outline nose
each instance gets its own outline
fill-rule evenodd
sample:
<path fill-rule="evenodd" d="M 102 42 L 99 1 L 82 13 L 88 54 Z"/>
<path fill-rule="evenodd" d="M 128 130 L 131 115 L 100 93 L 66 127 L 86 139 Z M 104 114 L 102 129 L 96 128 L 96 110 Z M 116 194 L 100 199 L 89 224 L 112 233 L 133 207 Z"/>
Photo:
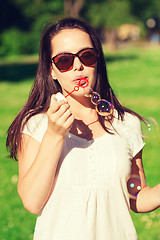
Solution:
<path fill-rule="evenodd" d="M 73 69 L 74 71 L 78 70 L 79 71 L 84 69 L 83 63 L 82 63 L 78 57 L 79 56 L 75 56 L 73 64 Z"/>

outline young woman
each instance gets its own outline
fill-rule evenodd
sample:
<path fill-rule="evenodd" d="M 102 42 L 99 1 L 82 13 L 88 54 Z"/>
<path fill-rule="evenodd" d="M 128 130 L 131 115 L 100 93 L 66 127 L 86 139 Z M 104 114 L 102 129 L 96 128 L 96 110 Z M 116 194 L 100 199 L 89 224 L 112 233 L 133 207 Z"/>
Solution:
<path fill-rule="evenodd" d="M 130 214 L 130 208 L 137 212 L 146 212 L 154 210 L 160 206 L 160 184 L 151 189 L 146 184 L 142 161 L 142 149 L 144 145 L 141 134 L 140 120 L 144 119 L 134 112 L 122 106 L 113 92 L 108 81 L 105 62 L 100 41 L 92 27 L 83 21 L 72 18 L 66 18 L 55 24 L 50 25 L 43 33 L 41 38 L 38 70 L 32 91 L 26 104 L 22 109 L 8 130 L 7 146 L 10 150 L 10 156 L 15 159 L 18 155 L 19 171 L 18 191 L 26 209 L 32 213 L 38 214 L 34 237 L 35 240 L 123 240 L 136 240 L 137 236 Z M 111 111 L 104 115 L 98 107 L 94 105 L 94 99 L 90 100 L 93 93 L 89 88 L 111 103 Z M 134 175 L 142 182 L 134 194 L 128 194 L 127 183 Z M 58 91 L 68 98 L 64 100 L 56 101 Z M 76 86 L 79 90 L 74 92 Z M 87 83 L 88 87 L 82 86 Z"/>

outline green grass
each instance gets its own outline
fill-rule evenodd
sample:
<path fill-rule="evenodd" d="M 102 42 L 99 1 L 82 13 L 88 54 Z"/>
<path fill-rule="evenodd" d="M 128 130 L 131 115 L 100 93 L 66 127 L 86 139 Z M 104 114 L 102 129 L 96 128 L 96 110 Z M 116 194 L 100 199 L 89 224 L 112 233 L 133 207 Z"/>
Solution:
<path fill-rule="evenodd" d="M 0 224 L 0 240 L 29 240 L 33 238 L 33 234 L 36 217 L 25 210 L 17 193 L 18 167 L 17 162 L 6 158 L 7 153 L 5 147 L 6 131 L 11 122 L 25 102 L 32 84 L 36 67 L 35 58 L 32 63 L 27 61 L 23 58 L 18 61 L 18 57 L 15 64 L 13 59 L 8 61 L 0 61 L 0 94 L 1 98 L 0 105 L 0 165 L 1 163 L 0 174 L 1 181 L 0 188 Z M 159 65 L 160 59 L 160 48 L 129 48 L 113 53 L 107 51 L 107 66 L 110 83 L 121 102 L 126 106 L 146 117 L 154 117 L 159 124 L 160 122 L 160 69 Z M 146 141 L 146 145 L 143 154 L 143 161 L 148 185 L 152 187 L 160 182 L 160 162 L 159 152 L 160 146 L 160 138 L 158 132 L 156 138 L 151 138 Z M 159 229 L 160 225 L 160 212 L 159 209 L 151 213 L 139 214 L 132 213 L 132 217 L 139 236 L 139 240 L 160 240 L 160 233 Z"/>

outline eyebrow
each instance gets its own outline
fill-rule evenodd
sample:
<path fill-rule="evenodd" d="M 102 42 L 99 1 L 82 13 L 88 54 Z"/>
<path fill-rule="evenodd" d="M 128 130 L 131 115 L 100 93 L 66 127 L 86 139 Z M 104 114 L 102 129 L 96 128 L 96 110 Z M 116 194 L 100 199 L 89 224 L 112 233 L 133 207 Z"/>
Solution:
<path fill-rule="evenodd" d="M 54 58 L 54 57 L 59 55 L 62 54 L 68 53 L 71 54 L 75 54 L 83 50 L 88 49 L 93 49 L 95 47 L 86 47 L 81 49 L 75 53 L 73 53 L 68 51 L 60 52 L 53 56 L 52 58 Z"/>

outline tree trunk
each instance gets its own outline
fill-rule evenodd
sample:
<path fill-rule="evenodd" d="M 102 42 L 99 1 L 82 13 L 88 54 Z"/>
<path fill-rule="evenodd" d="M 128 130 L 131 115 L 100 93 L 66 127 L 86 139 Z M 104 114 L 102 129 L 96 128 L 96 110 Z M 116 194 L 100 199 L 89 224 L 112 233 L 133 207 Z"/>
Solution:
<path fill-rule="evenodd" d="M 72 0 L 64 0 L 64 11 L 65 15 L 70 15 L 70 10 L 72 6 Z"/>
<path fill-rule="evenodd" d="M 80 11 L 82 8 L 85 0 L 64 0 L 64 9 L 65 15 L 74 17 L 78 18 L 79 16 Z"/>

